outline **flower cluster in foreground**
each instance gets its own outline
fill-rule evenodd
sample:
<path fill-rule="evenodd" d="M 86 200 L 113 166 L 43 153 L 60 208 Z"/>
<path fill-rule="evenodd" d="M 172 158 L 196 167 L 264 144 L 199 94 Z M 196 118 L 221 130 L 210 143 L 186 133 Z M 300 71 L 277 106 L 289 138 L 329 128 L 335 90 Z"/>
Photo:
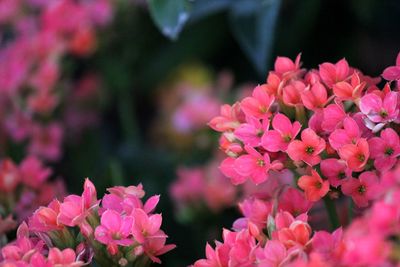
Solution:
<path fill-rule="evenodd" d="M 398 132 L 400 120 L 400 97 L 397 85 L 400 77 L 397 72 L 398 64 L 385 70 L 382 76 L 389 81 L 381 89 L 377 86 L 381 78 L 372 78 L 349 66 L 345 59 L 332 63 L 323 63 L 316 69 L 301 69 L 300 54 L 294 62 L 287 57 L 278 57 L 275 63 L 275 69 L 268 74 L 267 82 L 256 87 L 251 95 L 232 105 L 223 105 L 220 115 L 211 120 L 210 126 L 221 133 L 220 146 L 228 157 L 220 165 L 221 170 L 236 186 L 249 180 L 258 185 L 269 184 L 274 172 L 290 171 L 294 176 L 294 181 L 287 183 L 275 183 L 274 194 L 265 197 L 251 196 L 240 202 L 239 207 L 243 217 L 234 222 L 233 231 L 223 230 L 223 242 L 216 242 L 215 248 L 206 245 L 206 259 L 196 261 L 194 267 L 274 266 L 397 266 L 400 262 L 399 250 L 400 246 L 400 173 L 399 169 L 400 143 Z M 312 208 L 317 206 L 323 197 L 334 231 L 313 230 L 309 223 L 314 212 Z M 338 218 L 336 209 L 344 205 L 350 216 Z M 356 207 L 360 213 L 352 220 Z"/>
<path fill-rule="evenodd" d="M 17 239 L 1 249 L 2 262 L 0 266 L 83 266 L 94 262 L 98 266 L 125 266 L 129 264 L 137 264 L 134 266 L 146 266 L 153 262 L 161 263 L 159 256 L 173 249 L 176 245 L 166 245 L 167 235 L 161 230 L 162 216 L 154 212 L 159 200 L 159 196 L 153 196 L 143 203 L 142 199 L 145 194 L 142 185 L 125 187 L 117 186 L 110 188 L 101 200 L 97 199 L 96 189 L 89 179 L 85 179 L 83 195 L 69 195 L 62 201 L 54 200 L 47 206 L 43 206 L 36 210 L 27 222 L 20 225 L 17 232 Z"/>

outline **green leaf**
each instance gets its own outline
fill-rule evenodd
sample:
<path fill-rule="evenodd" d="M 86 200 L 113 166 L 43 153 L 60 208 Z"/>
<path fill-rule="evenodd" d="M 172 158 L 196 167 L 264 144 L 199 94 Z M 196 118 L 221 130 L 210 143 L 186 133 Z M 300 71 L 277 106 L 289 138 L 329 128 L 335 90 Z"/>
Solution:
<path fill-rule="evenodd" d="M 188 0 L 148 0 L 149 4 L 150 12 L 152 18 L 157 26 L 161 31 L 164 35 L 173 40 L 176 40 L 183 27 L 187 21 L 189 17 L 189 5 Z"/>
<path fill-rule="evenodd" d="M 246 54 L 253 64 L 260 75 L 265 75 L 267 71 L 268 67 L 267 65 L 271 51 L 274 38 L 275 27 L 280 5 L 280 0 L 237 0 L 231 5 L 230 16 L 230 21 L 232 30 L 235 37 Z"/>

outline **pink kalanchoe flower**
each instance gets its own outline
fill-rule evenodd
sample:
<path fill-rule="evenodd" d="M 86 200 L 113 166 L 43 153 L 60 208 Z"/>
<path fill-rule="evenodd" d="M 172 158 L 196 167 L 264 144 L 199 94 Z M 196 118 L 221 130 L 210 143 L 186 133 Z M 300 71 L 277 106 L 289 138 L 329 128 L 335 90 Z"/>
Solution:
<path fill-rule="evenodd" d="M 268 176 L 268 172 L 271 166 L 270 159 L 268 153 L 262 155 L 253 148 L 249 146 L 245 146 L 245 149 L 248 154 L 243 155 L 237 158 L 234 163 L 234 167 L 236 172 L 242 176 L 250 178 L 255 184 L 259 184 L 267 180 Z"/>
<path fill-rule="evenodd" d="M 282 99 L 284 104 L 288 106 L 295 106 L 302 105 L 301 93 L 302 94 L 306 89 L 306 85 L 301 81 L 299 81 L 295 80 L 297 81 L 293 81 L 282 89 Z"/>
<path fill-rule="evenodd" d="M 166 237 L 167 237 L 164 232 L 160 230 L 159 233 L 161 237 L 157 237 L 148 239 L 146 243 L 143 246 L 144 252 L 153 262 L 161 264 L 161 260 L 156 256 L 158 256 L 162 255 L 175 248 L 177 246 L 173 244 L 170 244 L 166 245 Z"/>
<path fill-rule="evenodd" d="M 366 81 L 362 82 L 358 73 L 354 72 L 352 76 L 350 81 L 342 81 L 337 83 L 333 85 L 333 92 L 337 99 L 342 101 L 347 100 L 351 100 L 355 102 L 356 104 L 358 103 L 362 93 L 365 88 L 367 84 Z"/>
<path fill-rule="evenodd" d="M 371 158 L 375 159 L 374 164 L 375 167 L 382 172 L 390 169 L 397 163 L 397 158 L 400 154 L 400 142 L 398 134 L 391 128 L 387 128 L 381 132 L 380 137 L 374 137 L 368 140 L 368 142 L 370 149 Z"/>
<path fill-rule="evenodd" d="M 282 266 L 282 265 L 286 259 L 288 254 L 286 247 L 280 242 L 276 240 L 268 240 L 264 248 L 258 247 L 256 251 L 256 256 L 258 264 L 259 267 L 273 267 Z"/>
<path fill-rule="evenodd" d="M 328 100 L 327 90 L 326 89 L 324 85 L 318 82 L 317 82 L 310 87 L 312 88 L 308 88 L 301 93 L 301 98 L 303 105 L 307 108 L 311 110 L 314 110 L 319 109 L 324 107 Z"/>
<path fill-rule="evenodd" d="M 67 248 L 63 250 L 61 250 L 55 247 L 51 248 L 50 248 L 48 256 L 48 261 L 51 265 L 52 266 L 63 266 L 76 267 L 83 266 L 86 264 L 82 261 L 78 261 L 77 258 L 76 254 L 74 250 L 70 248 Z"/>
<path fill-rule="evenodd" d="M 290 158 L 295 161 L 303 161 L 310 166 L 313 166 L 317 164 L 321 161 L 321 157 L 319 155 L 325 148 L 326 142 L 320 137 L 311 129 L 307 128 L 307 129 L 303 130 L 301 134 L 301 140 L 295 140 L 290 143 L 287 149 L 287 152 Z"/>
<path fill-rule="evenodd" d="M 113 210 L 106 210 L 101 216 L 100 226 L 96 227 L 95 232 L 95 239 L 101 243 L 107 245 L 107 250 L 111 255 L 115 255 L 118 251 L 118 245 L 123 246 L 129 246 L 133 244 L 133 240 L 129 237 L 133 223 L 133 217 L 129 216 L 122 217 L 121 214 Z"/>
<path fill-rule="evenodd" d="M 345 80 L 351 75 L 351 71 L 349 66 L 346 60 L 344 59 L 339 60 L 336 64 L 328 63 L 324 63 L 320 65 L 319 66 L 319 73 L 322 80 L 328 87 L 332 88 L 333 85 L 337 83 Z"/>
<path fill-rule="evenodd" d="M 300 68 L 301 63 L 300 61 L 301 57 L 301 53 L 299 54 L 298 54 L 294 63 L 290 58 L 286 57 L 277 57 L 274 64 L 274 69 L 276 73 L 283 76 L 288 75 L 288 74 L 297 72 Z"/>
<path fill-rule="evenodd" d="M 342 184 L 343 180 L 346 178 L 350 178 L 352 173 L 352 171 L 347 167 L 346 163 L 342 160 L 333 158 L 329 158 L 329 159 L 322 160 L 321 163 L 320 167 L 321 169 L 321 173 L 326 177 L 327 177 L 329 182 L 332 186 L 337 187 Z"/>
<path fill-rule="evenodd" d="M 347 144 L 356 144 L 361 135 L 358 125 L 355 120 L 349 117 L 346 117 L 343 121 L 343 129 L 337 129 L 332 132 L 329 137 L 329 142 L 333 149 L 338 150 L 343 146 Z"/>
<path fill-rule="evenodd" d="M 239 231 L 243 229 L 247 229 L 249 227 L 249 223 L 251 223 L 257 227 L 261 232 L 266 226 L 267 219 L 270 214 L 272 210 L 272 206 L 271 203 L 255 198 L 249 198 L 240 203 L 239 204 L 239 208 L 244 217 L 239 219 L 234 222 L 233 227 L 235 230 Z"/>
<path fill-rule="evenodd" d="M 301 124 L 297 121 L 292 124 L 289 119 L 284 115 L 279 113 L 274 116 L 272 122 L 273 130 L 266 131 L 262 137 L 261 145 L 270 152 L 286 151 L 289 144 L 297 135 L 301 128 Z"/>
<path fill-rule="evenodd" d="M 361 138 L 356 144 L 348 144 L 343 146 L 339 149 L 338 153 L 341 159 L 345 161 L 347 165 L 352 171 L 357 171 L 355 172 L 361 171 L 363 170 L 367 162 L 370 155 L 368 143 L 366 139 Z"/>
<path fill-rule="evenodd" d="M 235 104 L 231 106 L 226 104 L 222 106 L 221 107 L 220 114 L 221 115 L 214 118 L 209 122 L 209 126 L 216 131 L 222 132 L 226 131 L 233 130 L 240 126 L 241 121 L 245 118 L 244 117 L 240 109 L 240 107 L 239 103 L 235 103 Z"/>
<path fill-rule="evenodd" d="M 309 211 L 313 204 L 312 202 L 308 201 L 305 197 L 304 193 L 295 188 L 291 187 L 288 187 L 279 197 L 278 206 L 278 210 L 290 212 L 292 215 L 297 216 L 301 214 L 306 213 Z"/>
<path fill-rule="evenodd" d="M 310 240 L 311 236 L 311 228 L 306 221 L 306 216 L 301 215 L 295 219 L 289 212 L 280 212 L 275 216 L 276 230 L 272 235 L 272 238 L 280 241 L 286 248 L 290 248 L 297 247 L 301 248 L 307 245 Z"/>
<path fill-rule="evenodd" d="M 367 118 L 367 119 L 373 123 L 380 123 L 384 124 L 396 120 L 399 114 L 398 103 L 398 92 L 388 92 L 382 97 L 374 93 L 370 93 L 365 95 L 361 98 L 359 107 L 361 111 Z M 373 129 L 373 127 L 367 125 L 368 128 Z"/>
<path fill-rule="evenodd" d="M 383 71 L 382 76 L 385 80 L 391 81 L 396 80 L 400 80 L 400 52 L 397 56 L 396 60 L 396 64 L 397 65 L 388 67 Z"/>
<path fill-rule="evenodd" d="M 160 227 L 162 222 L 162 218 L 161 214 L 157 214 L 149 215 L 145 213 L 142 209 L 135 209 L 132 214 L 134 218 L 134 222 L 132 226 L 132 234 L 135 239 L 140 243 L 145 243 L 146 239 L 166 237 L 160 230 Z"/>
<path fill-rule="evenodd" d="M 263 85 L 258 85 L 254 90 L 251 97 L 247 97 L 241 101 L 240 107 L 244 113 L 248 116 L 254 117 L 258 119 L 268 119 L 271 114 L 270 108 L 275 101 L 275 97 L 268 94 Z"/>
<path fill-rule="evenodd" d="M 339 228 L 332 233 L 329 233 L 325 231 L 318 231 L 314 233 L 312 244 L 314 252 L 315 251 L 322 256 L 325 260 L 329 261 L 336 260 L 340 259 L 344 250 L 345 250 L 345 246 L 343 240 L 342 241 L 343 236 L 343 232 L 342 228 Z"/>
<path fill-rule="evenodd" d="M 262 122 L 260 122 L 260 120 L 253 117 L 247 117 L 246 119 L 247 123 L 242 123 L 234 132 L 235 136 L 239 139 L 246 145 L 253 146 L 251 147 L 256 147 L 260 145 L 261 141 L 261 137 L 265 131 L 267 131 L 269 127 L 269 120 L 262 120 Z"/>
<path fill-rule="evenodd" d="M 319 200 L 327 194 L 329 190 L 329 182 L 325 180 L 325 182 L 316 171 L 312 169 L 311 171 L 311 175 L 312 176 L 308 175 L 301 176 L 299 180 L 298 181 L 298 186 L 305 191 L 306 197 L 309 200 L 314 202 Z"/>
<path fill-rule="evenodd" d="M 360 207 L 364 207 L 368 206 L 370 200 L 372 200 L 378 197 L 379 181 L 377 176 L 375 173 L 368 171 L 369 172 L 364 172 L 360 175 L 358 179 L 352 178 L 347 179 L 343 182 L 341 187 L 342 191 L 345 195 L 351 196 L 356 205 Z"/>
<path fill-rule="evenodd" d="M 219 167 L 222 174 L 231 179 L 232 184 L 237 185 L 245 183 L 247 181 L 247 177 L 240 174 L 236 171 L 235 164 L 235 158 L 228 157 L 222 161 Z"/>
<path fill-rule="evenodd" d="M 31 217 L 29 219 L 29 227 L 32 231 L 41 232 L 46 232 L 55 230 L 59 230 L 63 229 L 64 226 L 58 223 L 57 217 L 60 211 L 60 203 L 58 200 L 54 200 L 46 207 L 41 207 L 35 211 Z"/>
<path fill-rule="evenodd" d="M 37 159 L 37 158 L 33 156 L 29 156 L 23 160 L 19 167 L 22 183 L 33 188 L 37 188 L 41 186 L 43 182 L 47 180 L 52 173 L 51 169 L 49 168 L 45 168 L 42 163 L 42 162 Z"/>
<path fill-rule="evenodd" d="M 346 114 L 342 105 L 336 104 L 331 104 L 329 105 L 323 109 L 323 118 L 321 122 L 321 127 L 324 131 L 328 132 L 332 132 L 333 131 L 337 128 L 341 126 L 343 120 L 346 116 Z"/>

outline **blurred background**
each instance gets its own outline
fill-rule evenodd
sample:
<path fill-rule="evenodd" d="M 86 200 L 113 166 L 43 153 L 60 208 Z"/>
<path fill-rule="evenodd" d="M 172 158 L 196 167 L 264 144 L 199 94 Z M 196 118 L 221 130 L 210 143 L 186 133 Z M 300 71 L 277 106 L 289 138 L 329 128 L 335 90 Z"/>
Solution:
<path fill-rule="evenodd" d="M 62 57 L 61 76 L 80 78 L 87 73 L 94 73 L 83 86 L 95 90 L 95 104 L 91 103 L 94 113 L 91 127 L 75 133 L 77 120 L 72 120 L 70 129 L 64 132 L 66 141 L 62 145 L 62 154 L 58 160 L 49 163 L 54 169 L 54 173 L 65 179 L 68 191 L 80 193 L 84 177 L 90 177 L 101 193 L 110 185 L 130 185 L 142 182 L 148 195 L 161 194 L 161 202 L 158 210 L 163 213 L 163 228 L 177 248 L 172 252 L 162 257 L 163 266 L 185 266 L 204 255 L 204 244 L 221 238 L 221 227 L 229 228 L 237 214 L 236 207 L 229 206 L 233 199 L 239 198 L 248 188 L 237 190 L 218 173 L 218 135 L 208 128 L 207 122 L 218 113 L 222 103 L 232 103 L 251 92 L 253 86 L 264 82 L 276 56 L 286 56 L 293 59 L 301 52 L 304 68 L 317 68 L 321 62 L 336 62 L 345 56 L 351 66 L 356 66 L 369 75 L 378 77 L 385 67 L 393 65 L 400 46 L 400 0 L 305 0 L 301 1 L 289 0 L 131 0 L 113 2 L 113 16 L 111 22 L 97 32 L 97 50 L 84 58 L 68 54 Z M 18 162 L 22 157 L 20 146 L 10 146 L 6 153 Z M 206 184 L 207 192 L 195 192 L 200 184 Z M 90 111 L 80 111 L 86 115 Z"/>

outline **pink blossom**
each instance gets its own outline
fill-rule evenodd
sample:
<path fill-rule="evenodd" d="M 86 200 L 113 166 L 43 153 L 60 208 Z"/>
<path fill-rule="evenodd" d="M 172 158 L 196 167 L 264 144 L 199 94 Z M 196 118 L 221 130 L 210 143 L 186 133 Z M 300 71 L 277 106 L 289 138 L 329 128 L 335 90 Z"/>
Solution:
<path fill-rule="evenodd" d="M 132 214 L 134 218 L 134 222 L 132 226 L 132 234 L 135 239 L 140 243 L 144 243 L 146 239 L 149 239 L 159 237 L 165 237 L 164 233 L 160 232 L 160 227 L 162 222 L 162 218 L 161 214 L 147 215 L 143 210 L 139 209 L 135 209 Z"/>
<path fill-rule="evenodd" d="M 337 129 L 332 132 L 329 137 L 329 142 L 332 147 L 336 150 L 340 149 L 343 146 L 347 144 L 356 144 L 361 135 L 358 125 L 354 119 L 347 117 L 343 120 L 343 129 Z"/>
<path fill-rule="evenodd" d="M 383 98 L 374 93 L 370 93 L 365 95 L 361 98 L 359 107 L 362 113 L 373 123 L 385 123 L 390 122 L 396 119 L 399 114 L 399 111 L 397 107 L 398 103 L 398 92 L 388 92 Z"/>
<path fill-rule="evenodd" d="M 315 110 L 324 107 L 328 100 L 327 91 L 324 85 L 318 82 L 314 83 L 311 87 L 304 90 L 301 94 L 301 98 L 303 105 L 307 108 L 311 110 Z"/>
<path fill-rule="evenodd" d="M 247 181 L 247 177 L 240 174 L 236 171 L 235 166 L 236 159 L 235 158 L 227 157 L 222 161 L 220 166 L 219 167 L 221 171 L 226 177 L 230 178 L 232 183 L 235 185 L 242 184 Z"/>
<path fill-rule="evenodd" d="M 0 162 L 0 190 L 4 192 L 10 192 L 14 191 L 21 179 L 20 174 L 17 168 L 13 162 L 9 159 L 6 159 Z"/>
<path fill-rule="evenodd" d="M 368 143 L 370 148 L 371 158 L 375 160 L 374 165 L 378 170 L 382 171 L 386 171 L 390 169 L 394 166 L 397 161 L 397 158 L 400 154 L 400 143 L 398 134 L 391 128 L 387 128 L 381 132 L 380 137 L 374 137 L 368 140 Z"/>
<path fill-rule="evenodd" d="M 263 267 L 278 267 L 283 265 L 281 265 L 285 260 L 286 258 L 288 253 L 286 248 L 281 242 L 274 240 L 268 240 L 264 248 L 257 248 L 256 252 L 257 261 L 259 262 L 258 266 Z"/>
<path fill-rule="evenodd" d="M 282 192 L 278 200 L 278 209 L 280 210 L 289 212 L 295 216 L 297 216 L 301 214 L 306 213 L 309 211 L 313 204 L 312 202 L 308 201 L 305 197 L 304 193 L 295 188 L 291 187 L 289 187 L 284 191 Z"/>
<path fill-rule="evenodd" d="M 29 152 L 35 155 L 37 155 L 49 160 L 58 160 L 61 156 L 61 145 L 63 134 L 61 126 L 57 123 L 53 123 L 45 127 L 37 126 L 33 128 L 33 136 L 31 142 L 29 146 Z"/>
<path fill-rule="evenodd" d="M 252 97 L 247 97 L 241 101 L 240 106 L 242 110 L 247 116 L 251 116 L 260 119 L 268 119 L 271 114 L 270 108 L 275 101 L 275 97 L 268 94 L 266 90 L 260 85 L 255 88 L 253 92 Z"/>
<path fill-rule="evenodd" d="M 357 72 L 356 72 L 352 74 L 351 79 L 348 83 L 348 81 L 342 81 L 337 83 L 333 85 L 333 92 L 337 99 L 342 100 L 352 100 L 356 103 L 358 103 L 363 91 L 365 88 L 367 83 L 366 82 L 362 82 Z"/>
<path fill-rule="evenodd" d="M 277 74 L 284 75 L 289 73 L 293 73 L 299 70 L 300 68 L 301 63 L 300 62 L 301 54 L 298 54 L 294 63 L 290 58 L 286 57 L 277 57 L 274 64 L 274 69 Z"/>
<path fill-rule="evenodd" d="M 341 147 L 338 152 L 340 158 L 346 162 L 348 167 L 353 171 L 362 171 L 364 168 L 370 155 L 368 143 L 366 139 L 360 138 L 356 144 L 347 144 Z"/>
<path fill-rule="evenodd" d="M 248 154 L 243 155 L 237 158 L 234 163 L 234 167 L 236 172 L 242 176 L 250 178 L 255 184 L 259 184 L 267 180 L 268 176 L 268 172 L 270 168 L 271 164 L 270 163 L 270 159 L 268 153 L 262 155 L 253 148 L 249 146 L 245 146 L 245 149 Z"/>
<path fill-rule="evenodd" d="M 334 131 L 337 127 L 340 127 L 343 120 L 346 116 L 344 109 L 341 105 L 337 104 L 331 104 L 324 108 L 323 111 L 323 119 L 321 123 L 321 126 L 324 131 L 330 132 Z"/>
<path fill-rule="evenodd" d="M 221 115 L 214 118 L 209 122 L 209 126 L 216 131 L 222 132 L 235 129 L 240 125 L 243 115 L 241 112 L 240 108 L 239 103 L 235 103 L 235 104 L 231 106 L 226 104 L 222 106 L 221 107 L 220 113 Z"/>
<path fill-rule="evenodd" d="M 378 178 L 375 173 L 369 171 L 367 172 L 363 172 L 358 179 L 350 178 L 346 180 L 342 183 L 342 192 L 347 195 L 352 197 L 356 205 L 360 207 L 364 207 L 368 205 L 369 200 L 376 199 L 377 195 Z"/>
<path fill-rule="evenodd" d="M 253 117 L 247 117 L 246 120 L 249 123 L 242 123 L 234 132 L 235 136 L 239 139 L 246 145 L 252 146 L 255 147 L 259 146 L 261 142 L 261 137 L 266 130 L 267 132 L 269 125 L 269 120 L 262 120 L 262 122 L 259 121 L 261 120 L 256 119 Z"/>
<path fill-rule="evenodd" d="M 290 106 L 295 106 L 302 105 L 302 101 L 301 97 L 302 93 L 306 90 L 306 85 L 301 81 L 292 81 L 291 83 L 284 87 L 283 86 L 282 93 L 282 99 L 284 104 Z"/>
<path fill-rule="evenodd" d="M 45 168 L 42 163 L 42 162 L 37 159 L 37 158 L 33 156 L 29 156 L 23 160 L 19 167 L 22 183 L 33 188 L 37 188 L 41 186 L 43 182 L 47 180 L 52 173 L 51 169 L 49 168 Z"/>
<path fill-rule="evenodd" d="M 332 88 L 332 86 L 336 83 L 346 80 L 350 75 L 350 69 L 348 64 L 346 60 L 344 59 L 339 60 L 336 64 L 328 63 L 324 63 L 320 65 L 319 66 L 319 73 L 323 82 L 329 87 Z"/>
<path fill-rule="evenodd" d="M 123 246 L 128 246 L 133 244 L 133 240 L 128 237 L 130 236 L 133 223 L 133 218 L 129 216 L 121 217 L 120 213 L 113 210 L 108 210 L 103 213 L 101 217 L 100 226 L 96 227 L 95 232 L 95 237 L 99 242 L 107 245 L 107 250 L 111 255 L 115 255 L 118 251 L 118 245 Z"/>
<path fill-rule="evenodd" d="M 311 172 L 311 176 L 309 175 L 305 175 L 300 177 L 298 181 L 298 186 L 305 191 L 306 197 L 308 200 L 313 201 L 317 201 L 319 200 L 327 194 L 329 190 L 329 183 L 328 181 L 324 181 L 316 171 L 312 169 Z"/>
<path fill-rule="evenodd" d="M 400 79 L 400 53 L 397 55 L 396 64 L 397 65 L 388 67 L 383 71 L 382 76 L 384 79 L 389 81 L 398 80 Z"/>
<path fill-rule="evenodd" d="M 166 245 L 166 236 L 164 232 L 160 230 L 159 235 L 159 237 L 153 238 L 149 238 L 145 244 L 143 246 L 144 252 L 152 261 L 153 262 L 161 264 L 161 261 L 157 256 L 163 255 L 176 247 L 176 245 L 172 244 L 170 244 Z"/>
<path fill-rule="evenodd" d="M 295 161 L 304 161 L 307 165 L 313 166 L 319 163 L 321 159 L 319 155 L 325 148 L 325 141 L 320 137 L 311 129 L 307 128 L 308 129 L 303 130 L 301 134 L 301 141 L 297 140 L 292 141 L 287 148 L 287 152 L 290 158 Z"/>
<path fill-rule="evenodd" d="M 261 232 L 266 226 L 267 219 L 270 214 L 272 210 L 272 205 L 269 203 L 259 199 L 255 198 L 250 198 L 245 200 L 239 204 L 239 208 L 244 217 L 239 219 L 234 222 L 233 227 L 236 230 L 240 230 L 249 228 L 249 223 L 254 224 L 258 229 Z"/>
<path fill-rule="evenodd" d="M 48 258 L 48 262 L 52 264 L 52 266 L 67 266 L 74 267 L 83 266 L 85 265 L 83 261 L 77 261 L 75 251 L 70 248 L 67 248 L 63 250 L 61 250 L 57 248 L 50 248 Z"/>
<path fill-rule="evenodd" d="M 261 145 L 270 152 L 286 151 L 289 144 L 297 135 L 300 131 L 301 127 L 300 123 L 296 121 L 292 124 L 288 118 L 284 115 L 279 113 L 274 116 L 272 122 L 273 130 L 266 131 L 262 137 Z"/>
<path fill-rule="evenodd" d="M 332 186 L 337 187 L 342 184 L 343 180 L 346 178 L 350 178 L 352 173 L 352 171 L 347 167 L 346 163 L 342 160 L 333 158 L 329 158 L 321 161 L 320 169 L 321 167 L 321 172 L 324 176 L 328 178 L 329 182 Z"/>

